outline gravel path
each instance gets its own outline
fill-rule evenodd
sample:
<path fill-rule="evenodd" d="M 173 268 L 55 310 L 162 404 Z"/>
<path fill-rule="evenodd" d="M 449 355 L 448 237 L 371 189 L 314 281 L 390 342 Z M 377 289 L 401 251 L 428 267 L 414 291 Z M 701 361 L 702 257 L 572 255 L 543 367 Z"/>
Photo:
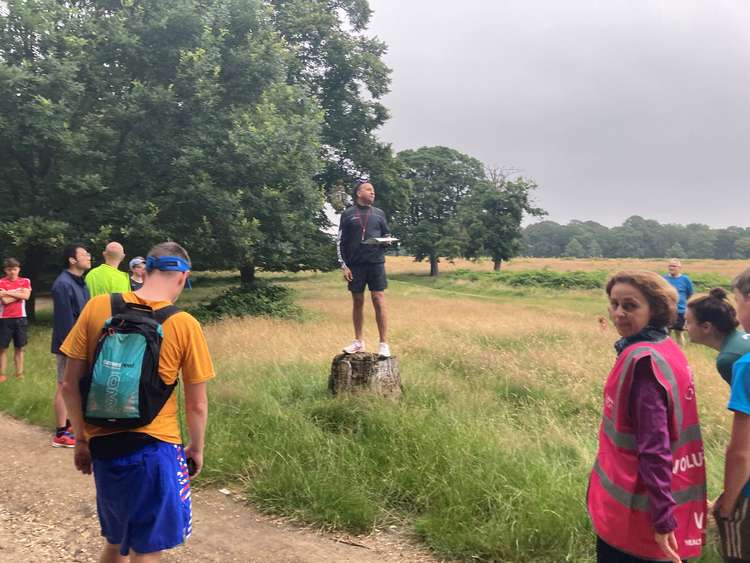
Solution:
<path fill-rule="evenodd" d="M 72 450 L 50 447 L 50 433 L 0 414 L 5 437 L 3 458 L 0 462 L 0 561 L 17 563 L 76 562 L 97 562 L 102 543 L 96 516 L 93 480 L 73 470 Z M 311 562 L 435 562 L 429 554 L 406 541 L 397 530 L 378 531 L 364 538 L 321 533 L 260 514 L 244 503 L 238 495 L 221 493 L 215 489 L 194 492 L 194 533 L 187 545 L 165 553 L 162 562 Z"/>

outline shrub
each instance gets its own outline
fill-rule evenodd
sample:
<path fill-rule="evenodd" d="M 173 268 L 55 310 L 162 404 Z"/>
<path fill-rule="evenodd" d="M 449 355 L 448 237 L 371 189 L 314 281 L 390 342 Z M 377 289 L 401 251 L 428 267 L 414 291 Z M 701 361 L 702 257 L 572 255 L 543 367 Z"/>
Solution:
<path fill-rule="evenodd" d="M 531 271 L 506 272 L 513 275 L 506 281 L 509 285 L 517 287 L 541 287 L 555 289 L 595 289 L 604 287 L 608 276 L 607 272 L 601 271 L 584 272 L 586 271 L 558 272 L 549 270 L 529 270 Z"/>
<path fill-rule="evenodd" d="M 250 316 L 265 316 L 279 318 L 296 318 L 301 316 L 302 309 L 294 303 L 294 291 L 289 288 L 259 280 L 251 284 L 245 284 L 228 289 L 206 304 L 190 308 L 189 312 L 202 322 L 214 322 L 224 318 Z"/>
<path fill-rule="evenodd" d="M 698 273 L 694 274 L 688 273 L 687 275 L 690 277 L 693 283 L 695 291 L 699 293 L 706 292 L 715 287 L 723 287 L 731 292 L 731 278 L 719 274 L 711 273 Z"/>
<path fill-rule="evenodd" d="M 459 270 L 449 275 L 450 279 L 472 281 L 488 281 L 500 283 L 516 287 L 533 287 L 553 289 L 603 289 L 612 272 L 603 270 L 589 271 L 555 271 L 547 268 L 540 270 L 535 270 L 488 272 L 480 272 L 465 270 Z M 706 292 L 714 287 L 723 287 L 731 290 L 731 280 L 725 276 L 713 273 L 699 273 L 693 274 L 687 273 L 693 282 L 696 292 Z"/>
<path fill-rule="evenodd" d="M 604 271 L 595 271 L 587 272 L 583 271 L 561 272 L 546 269 L 536 270 L 489 272 L 472 272 L 465 270 L 460 270 L 450 275 L 452 278 L 473 281 L 487 280 L 505 284 L 515 287 L 536 287 L 554 289 L 595 289 L 604 287 L 609 274 Z"/>

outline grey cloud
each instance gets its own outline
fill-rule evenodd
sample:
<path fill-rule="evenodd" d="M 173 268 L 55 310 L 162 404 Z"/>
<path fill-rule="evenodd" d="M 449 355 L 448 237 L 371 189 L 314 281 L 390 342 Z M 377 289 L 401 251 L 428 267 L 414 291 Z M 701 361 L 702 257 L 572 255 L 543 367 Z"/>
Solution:
<path fill-rule="evenodd" d="M 393 69 L 392 93 L 384 100 L 394 116 L 379 135 L 399 149 L 438 144 L 450 145 L 488 163 L 518 167 L 541 184 L 536 198 L 554 220 L 591 219 L 612 225 L 635 213 L 667 222 L 705 222 L 714 226 L 749 225 L 745 167 L 750 127 L 750 6 L 742 2 L 522 1 L 370 0 L 375 13 L 370 30 L 389 45 L 388 63 Z"/>

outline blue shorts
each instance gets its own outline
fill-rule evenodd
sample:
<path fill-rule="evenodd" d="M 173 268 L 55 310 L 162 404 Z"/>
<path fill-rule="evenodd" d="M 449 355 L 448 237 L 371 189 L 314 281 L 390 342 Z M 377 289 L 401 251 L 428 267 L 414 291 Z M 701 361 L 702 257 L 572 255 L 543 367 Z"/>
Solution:
<path fill-rule="evenodd" d="M 192 532 L 192 517 L 190 483 L 186 461 L 182 446 L 159 441 L 147 445 L 131 454 L 111 459 L 93 459 L 93 467 L 97 496 L 97 507 L 102 534 L 110 544 L 119 544 L 121 555 L 127 555 L 131 549 L 137 553 L 145 554 L 171 548 L 183 543 Z"/>

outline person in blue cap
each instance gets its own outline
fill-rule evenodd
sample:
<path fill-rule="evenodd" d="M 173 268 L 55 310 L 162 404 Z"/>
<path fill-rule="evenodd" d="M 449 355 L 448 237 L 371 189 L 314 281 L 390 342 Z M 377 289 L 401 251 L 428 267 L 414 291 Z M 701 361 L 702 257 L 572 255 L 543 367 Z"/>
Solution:
<path fill-rule="evenodd" d="M 143 286 L 143 280 L 146 269 L 146 261 L 142 256 L 138 256 L 129 261 L 130 281 L 131 290 L 135 291 L 139 289 Z"/>

